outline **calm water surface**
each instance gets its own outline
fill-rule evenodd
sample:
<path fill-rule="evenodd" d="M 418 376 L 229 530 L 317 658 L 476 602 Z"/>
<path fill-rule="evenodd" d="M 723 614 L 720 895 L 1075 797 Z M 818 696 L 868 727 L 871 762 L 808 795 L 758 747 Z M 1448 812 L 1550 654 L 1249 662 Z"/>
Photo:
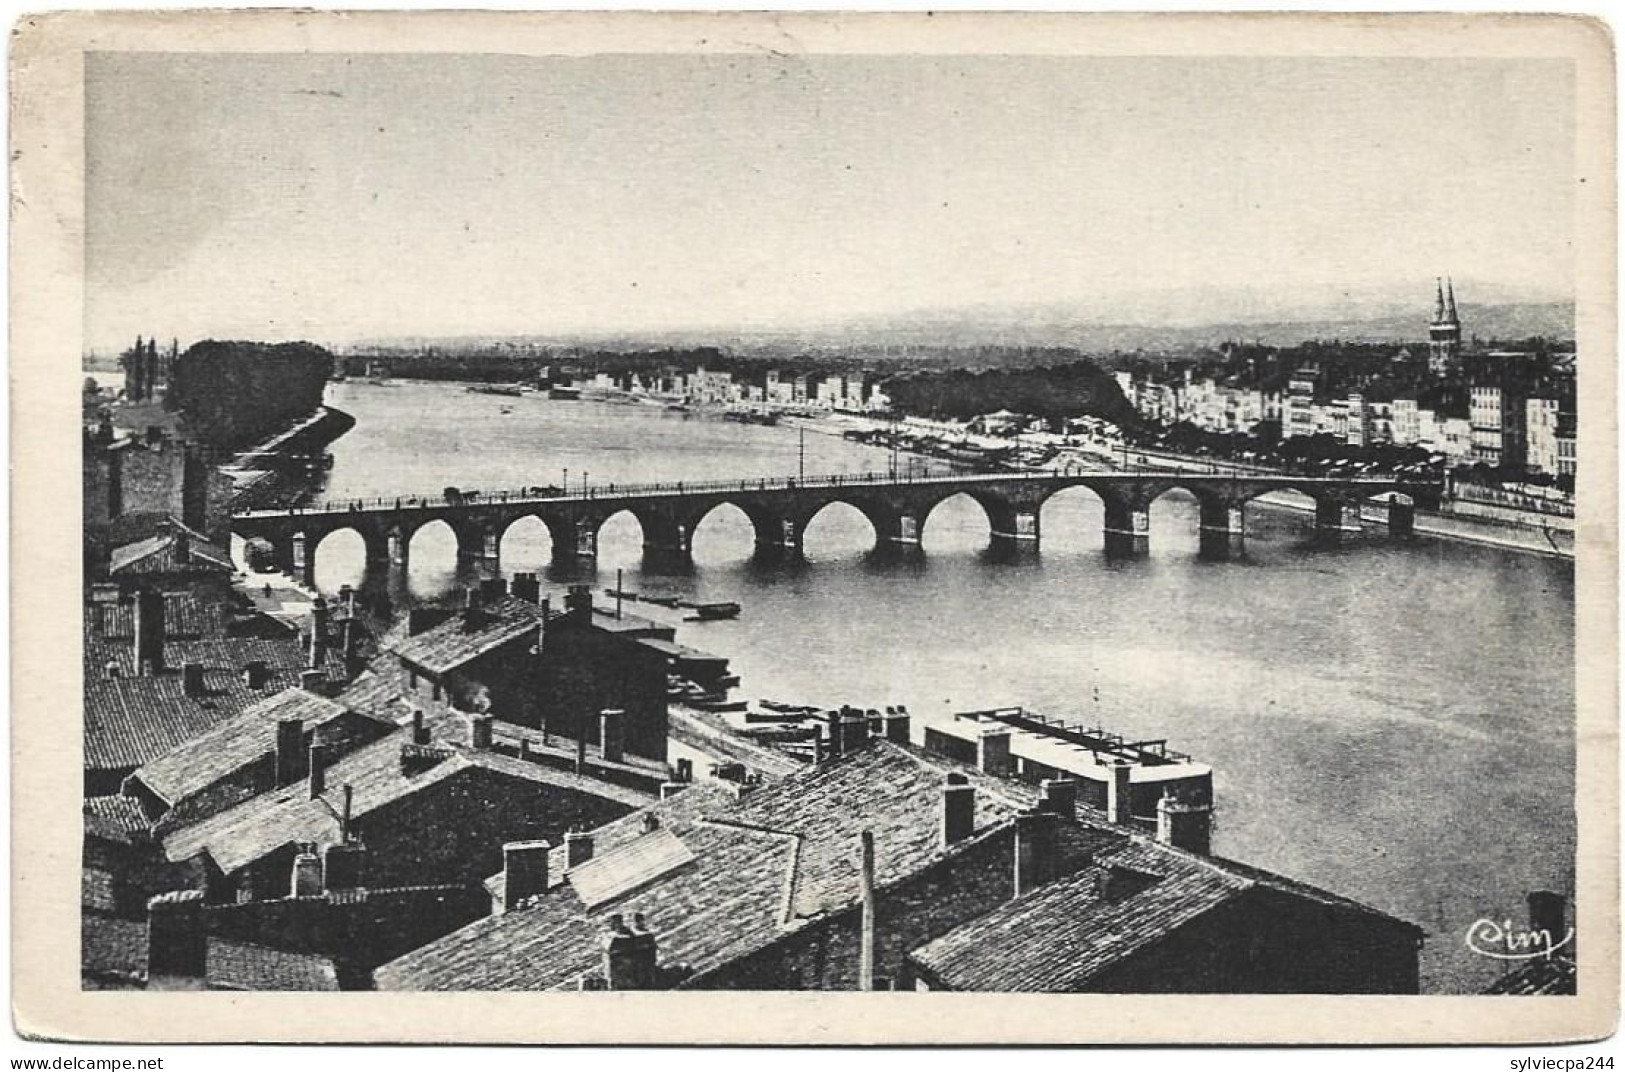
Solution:
<path fill-rule="evenodd" d="M 854 508 L 830 507 L 807 529 L 805 565 L 771 570 L 751 564 L 751 526 L 733 507 L 714 511 L 696 533 L 692 576 L 642 575 L 639 526 L 625 513 L 605 525 L 594 585 L 604 587 L 624 568 L 629 589 L 741 601 L 739 621 L 684 625 L 681 639 L 728 656 L 744 679 L 742 695 L 828 704 L 907 704 L 919 720 L 982 706 L 1022 704 L 1138 737 L 1161 737 L 1214 767 L 1219 804 L 1215 851 L 1342 892 L 1427 928 L 1423 986 L 1440 991 L 1477 990 L 1497 975 L 1495 965 L 1464 950 L 1463 933 L 1480 916 L 1521 919 L 1527 889 L 1573 890 L 1573 565 L 1454 542 L 1371 543 L 1330 552 L 1306 546 L 1309 518 L 1287 511 L 1251 508 L 1247 560 L 1220 564 L 1198 559 L 1195 501 L 1175 491 L 1154 506 L 1150 558 L 1121 564 L 1103 558 L 1100 501 L 1083 488 L 1058 494 L 1043 509 L 1043 554 L 1026 562 L 993 561 L 983 512 L 965 497 L 948 501 L 928 518 L 919 561 L 874 562 L 870 526 Z M 454 385 L 342 383 L 331 387 L 328 401 L 358 417 L 357 428 L 333 445 L 330 498 L 543 484 L 795 474 L 802 440 L 794 429 L 744 426 L 652 408 L 474 394 Z M 436 524 L 415 537 L 407 583 L 412 598 L 435 599 L 457 582 L 451 532 Z M 885 469 L 887 452 L 820 434 L 805 435 L 806 473 Z M 317 577 L 324 590 L 362 580 L 360 537 L 336 533 L 319 548 Z M 549 570 L 546 529 L 532 519 L 513 526 L 502 544 L 502 570 Z"/>

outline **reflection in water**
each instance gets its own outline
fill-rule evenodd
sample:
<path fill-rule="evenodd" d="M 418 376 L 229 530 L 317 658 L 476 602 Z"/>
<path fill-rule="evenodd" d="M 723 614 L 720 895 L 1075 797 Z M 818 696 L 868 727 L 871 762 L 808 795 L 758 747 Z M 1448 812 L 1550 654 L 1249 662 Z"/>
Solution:
<path fill-rule="evenodd" d="M 1461 543 L 1376 541 L 1338 550 L 1310 546 L 1311 514 L 1252 506 L 1245 559 L 1224 563 L 1199 558 L 1196 501 L 1176 490 L 1153 505 L 1151 556 L 1116 562 L 1102 555 L 1102 504 L 1087 488 L 1056 494 L 1041 511 L 1042 553 L 1012 558 L 990 551 L 988 517 L 974 500 L 956 496 L 930 515 L 916 556 L 875 555 L 871 524 L 853 507 L 828 508 L 807 528 L 805 563 L 769 566 L 754 560 L 751 522 L 731 506 L 711 512 L 695 534 L 693 572 L 679 576 L 644 570 L 640 527 L 626 514 L 604 526 L 596 568 L 554 567 L 550 537 L 538 522 L 517 523 L 501 541 L 502 571 L 539 570 L 554 584 L 578 576 L 602 588 L 623 568 L 629 590 L 742 602 L 740 620 L 684 626 L 683 639 L 728 655 L 745 680 L 743 694 L 825 704 L 908 704 L 921 720 L 971 708 L 1019 703 L 1169 744 L 1214 765 L 1219 802 L 1215 850 L 1346 894 L 1426 926 L 1425 986 L 1470 991 L 1494 977 L 1496 967 L 1466 952 L 1460 935 L 1479 916 L 1518 916 L 1528 888 L 1573 889 L 1573 566 Z M 491 490 L 552 481 L 726 478 L 796 473 L 797 434 L 634 407 L 524 400 L 505 415 L 496 400 L 451 386 L 335 386 L 331 401 L 358 417 L 358 427 L 335 445 L 329 494 L 346 497 L 456 486 Z M 474 574 L 457 566 L 452 532 L 441 524 L 418 533 L 397 603 L 440 596 Z M 806 435 L 807 473 L 885 469 L 886 453 L 825 435 Z M 327 591 L 359 580 L 364 566 L 360 542 L 331 536 L 318 551 L 317 583 Z"/>

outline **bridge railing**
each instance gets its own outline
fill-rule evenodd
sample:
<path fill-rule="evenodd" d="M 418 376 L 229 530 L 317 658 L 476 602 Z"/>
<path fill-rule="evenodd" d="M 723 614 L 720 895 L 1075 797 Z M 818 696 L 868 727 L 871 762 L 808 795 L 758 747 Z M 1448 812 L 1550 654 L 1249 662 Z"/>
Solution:
<path fill-rule="evenodd" d="M 1074 468 L 1010 470 L 991 472 L 938 473 L 914 471 L 866 471 L 828 474 L 701 481 L 685 480 L 626 484 L 610 482 L 574 487 L 533 486 L 487 492 L 480 490 L 410 494 L 327 500 L 290 508 L 245 510 L 235 515 L 241 518 L 342 514 L 346 513 L 530 504 L 763 491 L 942 484 L 1007 483 L 1084 476 L 1152 476 L 1156 477 L 1211 476 L 1253 479 L 1272 477 L 1290 478 L 1296 482 L 1389 487 L 1424 486 L 1430 482 L 1379 476 L 1305 476 L 1288 473 L 1245 473 L 1214 465 L 1201 468 L 1177 469 L 1150 467 L 1093 471 Z"/>

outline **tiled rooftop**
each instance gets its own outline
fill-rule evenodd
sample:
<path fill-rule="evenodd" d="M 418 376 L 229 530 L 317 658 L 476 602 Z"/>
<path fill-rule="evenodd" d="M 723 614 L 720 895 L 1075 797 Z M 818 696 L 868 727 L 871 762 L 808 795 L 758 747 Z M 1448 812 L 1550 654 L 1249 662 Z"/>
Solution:
<path fill-rule="evenodd" d="M 534 907 L 482 920 L 379 969 L 376 976 L 381 989 L 566 989 L 596 964 L 601 920 L 612 912 L 641 912 L 659 935 L 663 961 L 688 964 L 697 972 L 719 967 L 807 924 L 812 918 L 855 904 L 858 895 L 854 854 L 860 829 L 875 832 L 878 884 L 896 881 L 943 857 L 938 824 L 943 774 L 962 768 L 882 741 L 834 765 L 800 772 L 738 799 L 723 785 L 695 786 L 649 809 L 659 827 L 646 833 L 642 812 L 595 830 L 595 856 L 609 854 L 642 838 L 677 838 L 695 859 L 622 896 L 588 907 L 564 880 Z M 977 792 L 977 829 L 982 833 L 1006 821 L 1037 798 L 1032 788 L 966 771 Z M 553 851 L 549 874 L 564 874 L 563 849 Z"/>
<path fill-rule="evenodd" d="M 84 822 L 86 835 L 110 841 L 133 843 L 144 840 L 148 837 L 149 823 L 140 805 L 132 798 L 120 796 L 101 796 L 88 798 L 84 802 Z"/>
<path fill-rule="evenodd" d="M 391 641 L 390 645 L 396 655 L 431 673 L 443 674 L 495 648 L 533 631 L 542 620 L 542 606 L 518 598 L 505 596 L 488 602 L 481 608 L 475 628 L 468 626 L 461 611 L 446 621 L 414 636 Z"/>
<path fill-rule="evenodd" d="M 505 777 L 579 791 L 639 808 L 648 802 L 648 796 L 576 774 L 556 770 L 492 752 L 457 750 L 427 769 L 411 774 L 402 771 L 401 750 L 407 735 L 396 732 L 337 761 L 326 770 L 326 794 L 311 800 L 306 781 L 263 793 L 225 811 L 171 832 L 164 840 L 165 853 L 171 861 L 182 861 L 206 850 L 220 868 L 229 874 L 292 842 L 332 843 L 337 840 L 343 785 L 352 788 L 352 818 L 359 820 L 375 809 L 469 771 L 477 777 Z"/>
<path fill-rule="evenodd" d="M 1180 927 L 1258 887 L 1288 892 L 1327 905 L 1386 920 L 1397 926 L 1412 927 L 1362 905 L 1284 877 L 1219 858 L 1191 854 L 1139 836 L 1095 857 L 1096 866 L 1047 884 L 972 921 L 915 951 L 911 957 L 941 982 L 954 989 L 1002 992 L 1077 991 L 1103 970 L 1175 933 Z M 1111 869 L 1122 869 L 1138 877 L 1127 896 L 1101 895 L 1101 881 Z"/>
<path fill-rule="evenodd" d="M 300 718 L 307 733 L 349 713 L 345 705 L 294 687 L 262 699 L 182 745 L 140 767 L 136 773 L 142 783 L 170 805 L 204 789 L 275 750 L 278 720 Z"/>
<path fill-rule="evenodd" d="M 207 731 L 269 695 L 296 685 L 307 660 L 296 641 L 244 638 L 168 642 L 165 652 L 167 669 L 157 675 L 137 676 L 132 671 L 114 678 L 87 674 L 85 685 L 85 766 L 90 769 L 117 769 L 140 766 Z M 204 666 L 204 689 L 201 696 L 186 695 L 180 667 L 191 661 Z M 252 689 L 243 681 L 242 665 L 255 660 L 266 663 L 269 674 L 265 688 Z M 343 673 L 334 656 L 325 664 L 330 678 Z M 134 663 L 126 644 L 113 661 Z"/>
<path fill-rule="evenodd" d="M 312 954 L 289 952 L 210 936 L 206 956 L 206 981 L 210 989 L 269 991 L 336 991 L 338 987 L 334 965 L 328 958 Z M 147 980 L 147 923 L 86 913 L 81 922 L 81 969 L 84 974 L 102 981 L 141 986 Z"/>

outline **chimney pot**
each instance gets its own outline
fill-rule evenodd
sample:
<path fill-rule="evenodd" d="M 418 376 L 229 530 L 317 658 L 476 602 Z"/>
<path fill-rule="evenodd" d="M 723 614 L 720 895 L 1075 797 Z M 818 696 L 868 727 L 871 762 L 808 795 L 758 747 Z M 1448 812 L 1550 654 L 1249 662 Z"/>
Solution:
<path fill-rule="evenodd" d="M 426 745 L 430 743 L 430 734 L 425 722 L 424 712 L 420 709 L 416 709 L 412 712 L 411 737 L 413 743 L 419 745 Z"/>
<path fill-rule="evenodd" d="M 308 668 L 300 673 L 300 687 L 306 691 L 319 695 L 324 694 L 327 681 L 326 673 L 320 669 Z"/>
<path fill-rule="evenodd" d="M 911 739 L 911 719 L 905 708 L 900 706 L 894 709 L 889 709 L 883 721 L 884 735 L 888 741 L 899 744 L 909 744 Z"/>
<path fill-rule="evenodd" d="M 290 887 L 290 897 L 308 897 L 319 896 L 323 891 L 322 862 L 311 846 L 306 846 L 294 857 Z"/>
<path fill-rule="evenodd" d="M 504 890 L 503 905 L 504 911 L 512 911 L 528 899 L 545 894 L 548 888 L 548 873 L 550 844 L 544 840 L 506 843 L 503 847 L 504 865 Z"/>
<path fill-rule="evenodd" d="M 486 751 L 491 750 L 493 743 L 493 731 L 494 717 L 483 713 L 470 715 L 470 745 L 473 750 Z"/>

